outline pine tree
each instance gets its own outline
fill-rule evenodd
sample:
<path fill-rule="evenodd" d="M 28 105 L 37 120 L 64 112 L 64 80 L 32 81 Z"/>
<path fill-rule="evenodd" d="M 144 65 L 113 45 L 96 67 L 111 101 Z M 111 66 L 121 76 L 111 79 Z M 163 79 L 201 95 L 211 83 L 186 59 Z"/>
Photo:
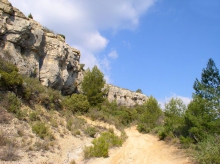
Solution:
<path fill-rule="evenodd" d="M 143 94 L 142 90 L 141 89 L 137 89 L 136 92 L 139 93 Z"/>
<path fill-rule="evenodd" d="M 197 78 L 196 80 L 193 87 L 195 91 L 195 95 L 197 95 L 210 101 L 214 102 L 215 105 L 219 106 L 220 104 L 220 78 L 219 71 L 214 62 L 212 59 L 209 59 L 206 69 L 203 69 L 201 77 L 201 83 Z"/>
<path fill-rule="evenodd" d="M 208 134 L 220 134 L 219 126 L 220 122 L 220 78 L 219 71 L 214 62 L 212 59 L 209 59 L 206 68 L 202 70 L 201 80 L 200 82 L 197 78 L 196 80 L 193 87 L 195 91 L 193 95 L 193 99 L 189 105 L 188 106 L 188 110 L 186 111 L 185 120 L 186 126 L 191 137 L 197 142 L 203 140 L 206 136 Z"/>
<path fill-rule="evenodd" d="M 85 95 L 86 95 L 89 102 L 91 106 L 93 106 L 98 105 L 98 104 L 103 102 L 104 101 L 104 97 L 105 93 L 106 92 L 102 91 L 104 87 L 105 83 L 104 77 L 103 73 L 99 70 L 97 66 L 94 66 L 92 69 L 92 71 L 88 70 L 84 77 L 83 81 L 82 82 L 82 89 Z"/>
<path fill-rule="evenodd" d="M 28 18 L 33 19 L 33 17 L 31 13 L 28 15 Z"/>

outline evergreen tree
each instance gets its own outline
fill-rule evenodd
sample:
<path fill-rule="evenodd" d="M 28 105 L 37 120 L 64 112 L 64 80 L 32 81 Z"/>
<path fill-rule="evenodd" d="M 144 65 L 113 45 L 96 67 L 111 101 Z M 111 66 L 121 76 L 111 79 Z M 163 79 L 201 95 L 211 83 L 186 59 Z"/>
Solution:
<path fill-rule="evenodd" d="M 201 80 L 200 82 L 197 78 L 196 80 L 193 87 L 195 91 L 193 95 L 193 101 L 189 104 L 188 109 L 186 112 L 185 118 L 185 122 L 190 135 L 196 142 L 200 141 L 205 138 L 207 134 L 216 134 L 216 133 L 220 134 L 219 126 L 220 120 L 220 77 L 218 68 L 215 65 L 214 61 L 210 58 L 208 62 L 206 68 L 202 70 Z"/>
<path fill-rule="evenodd" d="M 217 119 L 216 109 L 213 109 L 213 103 L 210 101 L 199 96 L 194 96 L 193 100 L 192 100 L 188 106 L 188 110 L 186 111 L 185 118 L 185 123 L 189 133 L 189 137 L 190 135 L 196 142 L 200 141 L 205 138 L 207 134 L 211 134 L 220 133 L 219 126 L 219 119 Z"/>
<path fill-rule="evenodd" d="M 28 15 L 28 18 L 33 19 L 33 17 L 31 13 Z"/>
<path fill-rule="evenodd" d="M 138 93 L 142 93 L 143 94 L 142 90 L 141 89 L 137 89 L 136 92 Z"/>
<path fill-rule="evenodd" d="M 215 65 L 214 61 L 211 59 L 209 59 L 206 69 L 203 69 L 201 77 L 201 81 L 200 82 L 197 78 L 196 80 L 193 87 L 195 91 L 195 95 L 199 95 L 201 97 L 213 102 L 216 107 L 220 105 L 220 77 L 218 68 Z"/>
<path fill-rule="evenodd" d="M 165 115 L 164 126 L 167 132 L 171 132 L 176 136 L 180 136 L 181 132 L 182 134 L 184 123 L 184 116 L 186 108 L 186 106 L 184 105 L 182 100 L 178 98 L 173 98 L 166 104 L 165 105 Z"/>
<path fill-rule="evenodd" d="M 103 90 L 105 83 L 104 77 L 103 73 L 99 70 L 97 66 L 94 66 L 90 72 L 90 69 L 87 71 L 82 82 L 82 89 L 85 95 L 86 95 L 89 102 L 91 106 L 94 106 L 98 104 L 103 102 L 104 100 L 105 91 Z"/>
<path fill-rule="evenodd" d="M 138 125 L 137 129 L 141 132 L 148 132 L 152 129 L 161 124 L 161 123 L 160 119 L 162 115 L 162 111 L 159 104 L 156 99 L 152 96 L 150 96 L 148 100 L 142 105 L 142 112 L 143 112 L 140 116 L 140 123 Z"/>

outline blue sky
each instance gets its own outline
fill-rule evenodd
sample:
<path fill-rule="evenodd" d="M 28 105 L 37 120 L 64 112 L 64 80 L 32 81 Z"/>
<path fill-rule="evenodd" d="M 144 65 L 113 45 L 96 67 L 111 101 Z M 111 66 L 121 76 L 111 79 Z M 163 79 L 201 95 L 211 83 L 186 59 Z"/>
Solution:
<path fill-rule="evenodd" d="M 185 103 L 189 103 L 193 90 L 193 84 L 196 78 L 200 79 L 202 70 L 206 65 L 209 58 L 213 58 L 218 68 L 220 68 L 220 0 L 183 0 L 179 1 L 175 0 L 114 0 L 110 1 L 100 0 L 84 0 L 80 1 L 74 0 L 40 0 L 36 1 L 32 0 L 11 0 L 12 5 L 20 9 L 26 15 L 32 13 L 34 19 L 51 29 L 66 36 L 66 40 L 68 44 L 81 50 L 81 62 L 86 64 L 90 68 L 96 65 L 103 71 L 108 82 L 114 85 L 134 91 L 140 88 L 144 94 L 153 96 L 162 103 L 168 101 L 173 95 L 182 98 Z"/>

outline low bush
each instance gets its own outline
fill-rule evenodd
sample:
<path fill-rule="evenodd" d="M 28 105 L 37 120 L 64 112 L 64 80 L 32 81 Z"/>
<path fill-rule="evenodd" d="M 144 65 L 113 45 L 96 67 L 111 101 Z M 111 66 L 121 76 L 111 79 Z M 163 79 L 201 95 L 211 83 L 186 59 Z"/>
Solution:
<path fill-rule="evenodd" d="M 65 40 L 65 35 L 61 34 L 56 34 L 59 35 Z"/>
<path fill-rule="evenodd" d="M 66 127 L 69 131 L 73 131 L 72 130 L 73 121 L 72 120 L 68 120 L 66 126 Z"/>
<path fill-rule="evenodd" d="M 84 150 L 84 155 L 85 159 L 87 159 L 91 157 L 106 157 L 104 158 L 108 157 L 108 150 L 109 146 L 105 139 L 106 138 L 101 137 L 99 138 L 92 141 L 94 142 L 92 142 L 94 146 L 88 147 L 87 146 Z"/>
<path fill-rule="evenodd" d="M 6 124 L 10 123 L 10 122 L 12 119 L 12 115 L 8 113 L 6 109 L 2 106 L 1 105 L 3 105 L 0 101 L 0 123 L 2 123 Z"/>
<path fill-rule="evenodd" d="M 87 147 L 84 150 L 84 156 L 86 159 L 92 157 L 108 157 L 108 149 L 112 147 L 119 146 L 121 146 L 123 141 L 122 139 L 117 136 L 113 133 L 109 132 L 103 132 L 100 137 L 93 140 L 92 142 L 93 146 Z"/>
<path fill-rule="evenodd" d="M 52 110 L 60 110 L 62 107 L 62 100 L 63 98 L 60 92 L 51 88 L 47 88 L 40 83 L 38 79 L 27 77 L 23 77 L 24 81 L 24 85 L 22 87 L 22 96 L 26 101 L 30 103 L 31 101 L 37 103 L 39 103 L 46 107 L 47 109 Z"/>
<path fill-rule="evenodd" d="M 43 27 L 43 31 L 47 33 L 51 33 L 55 34 L 55 32 L 54 31 L 50 29 L 45 26 Z"/>
<path fill-rule="evenodd" d="M 33 17 L 31 13 L 28 15 L 28 18 L 33 19 Z"/>
<path fill-rule="evenodd" d="M 49 129 L 45 124 L 45 123 L 39 121 L 37 122 L 33 125 L 32 126 L 32 131 L 38 135 L 36 136 L 38 136 L 43 139 L 45 138 L 49 138 L 50 140 L 53 139 L 54 139 L 54 138 Z"/>
<path fill-rule="evenodd" d="M 195 157 L 198 162 L 204 164 L 202 163 L 219 164 L 220 162 L 220 136 L 216 136 L 208 135 L 205 139 L 197 144 L 196 149 Z"/>
<path fill-rule="evenodd" d="M 36 121 L 40 120 L 40 117 L 38 115 L 40 114 L 36 112 L 31 112 L 29 115 L 30 120 L 32 121 Z"/>
<path fill-rule="evenodd" d="M 3 88 L 9 90 L 17 91 L 16 90 L 15 88 L 20 87 L 22 85 L 23 81 L 22 77 L 18 72 L 18 68 L 13 64 L 5 60 L 0 56 L 0 89 Z"/>
<path fill-rule="evenodd" d="M 149 129 L 151 128 L 146 125 L 148 124 L 140 123 L 139 123 L 137 127 L 137 130 L 142 133 L 149 133 L 151 129 Z"/>
<path fill-rule="evenodd" d="M 63 104 L 65 107 L 66 108 L 74 113 L 77 112 L 87 112 L 90 106 L 86 96 L 81 94 L 75 94 L 71 95 L 71 97 L 66 97 L 63 102 Z"/>
<path fill-rule="evenodd" d="M 187 136 L 188 137 L 180 136 L 180 143 L 183 145 L 180 145 L 184 148 L 189 148 L 192 143 L 194 142 L 193 139 Z"/>
<path fill-rule="evenodd" d="M 89 136 L 94 138 L 95 135 L 97 131 L 95 127 L 87 127 L 84 132 L 85 132 L 85 134 Z"/>
<path fill-rule="evenodd" d="M 4 98 L 4 99 L 1 104 L 2 104 L 5 109 L 9 112 L 13 114 L 15 114 L 13 115 L 19 119 L 23 119 L 25 117 L 26 113 L 22 112 L 21 109 L 21 100 L 12 92 L 8 92 Z"/>

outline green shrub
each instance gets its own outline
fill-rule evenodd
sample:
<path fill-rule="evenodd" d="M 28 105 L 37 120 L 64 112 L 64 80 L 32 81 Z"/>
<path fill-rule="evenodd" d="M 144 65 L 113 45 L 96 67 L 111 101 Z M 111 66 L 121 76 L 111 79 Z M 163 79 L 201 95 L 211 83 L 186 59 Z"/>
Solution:
<path fill-rule="evenodd" d="M 158 132 L 158 136 L 160 140 L 164 140 L 165 139 L 167 135 L 165 131 L 163 130 Z"/>
<path fill-rule="evenodd" d="M 137 89 L 136 92 L 139 93 L 143 94 L 142 90 L 141 89 Z"/>
<path fill-rule="evenodd" d="M 94 138 L 95 135 L 97 131 L 96 128 L 92 127 L 87 127 L 84 132 L 86 133 L 84 134 L 88 134 L 87 135 Z"/>
<path fill-rule="evenodd" d="M 157 126 L 161 125 L 160 118 L 162 117 L 162 113 L 163 114 L 157 101 L 154 97 L 151 96 L 142 106 L 142 112 L 140 108 L 140 106 L 137 111 L 138 117 L 138 130 L 143 133 L 149 133 L 151 129 L 155 128 Z"/>
<path fill-rule="evenodd" d="M 186 107 L 181 99 L 177 98 L 173 98 L 166 104 L 165 105 L 165 112 L 164 126 L 167 132 L 169 133 L 171 132 L 174 136 L 179 137 L 181 135 L 185 135 L 184 128 L 185 124 L 184 123 Z"/>
<path fill-rule="evenodd" d="M 81 94 L 74 94 L 70 97 L 66 97 L 63 102 L 63 106 L 74 113 L 77 112 L 87 112 L 90 106 L 86 96 Z"/>
<path fill-rule="evenodd" d="M 92 143 L 93 143 L 94 146 L 88 147 L 85 148 L 84 152 L 84 156 L 86 159 L 92 157 L 108 157 L 108 150 L 109 146 L 105 139 L 106 138 L 101 137 L 97 139 L 94 139 Z"/>
<path fill-rule="evenodd" d="M 24 83 L 22 87 L 22 96 L 26 101 L 31 102 L 39 103 L 43 105 L 48 109 L 53 110 L 58 110 L 62 108 L 62 99 L 63 99 L 60 92 L 51 88 L 47 88 L 41 84 L 39 80 L 34 78 L 26 77 L 24 75 L 23 80 L 24 78 Z"/>
<path fill-rule="evenodd" d="M 37 122 L 33 125 L 32 126 L 32 131 L 38 135 L 36 136 L 38 136 L 43 139 L 45 138 L 54 139 L 54 138 L 49 129 L 45 124 L 45 123 L 39 121 Z"/>
<path fill-rule="evenodd" d="M 103 132 L 100 137 L 93 140 L 92 142 L 93 146 L 87 147 L 84 150 L 84 156 L 86 159 L 92 157 L 108 157 L 108 149 L 115 146 L 121 146 L 123 141 L 122 139 L 117 136 L 114 135 L 116 134 L 109 132 Z"/>
<path fill-rule="evenodd" d="M 59 35 L 65 40 L 65 35 L 61 34 L 56 34 Z"/>
<path fill-rule="evenodd" d="M 189 148 L 190 146 L 194 141 L 191 139 L 193 138 L 191 138 L 187 136 L 188 137 L 180 136 L 180 143 L 181 143 L 183 148 Z"/>
<path fill-rule="evenodd" d="M 50 29 L 45 26 L 43 27 L 43 31 L 47 33 L 51 33 L 55 34 L 55 32 L 54 31 Z"/>
<path fill-rule="evenodd" d="M 31 13 L 28 15 L 28 18 L 33 19 L 33 17 Z"/>
<path fill-rule="evenodd" d="M 68 120 L 66 126 L 66 127 L 69 131 L 73 131 L 72 130 L 73 121 L 72 120 Z"/>
<path fill-rule="evenodd" d="M 149 133 L 151 129 L 145 124 L 141 123 L 139 123 L 137 127 L 137 130 L 142 133 Z"/>
<path fill-rule="evenodd" d="M 5 61 L 0 55 L 0 87 L 7 88 L 5 89 L 10 89 L 21 86 L 23 82 L 22 76 L 18 73 L 18 68 L 14 65 L 12 63 Z"/>
<path fill-rule="evenodd" d="M 209 164 L 219 164 L 220 162 L 220 136 L 216 136 L 208 135 L 207 138 L 197 144 L 195 156 L 196 160 L 200 163 Z"/>
<path fill-rule="evenodd" d="M 35 112 L 31 112 L 29 116 L 29 117 L 31 121 L 35 121 L 40 120 L 39 115 L 38 117 L 39 113 Z"/>
<path fill-rule="evenodd" d="M 20 119 L 24 117 L 25 114 L 20 110 L 21 106 L 21 100 L 12 92 L 8 92 L 5 97 L 3 102 L 2 102 L 4 107 L 8 112 L 13 113 L 16 117 Z"/>

